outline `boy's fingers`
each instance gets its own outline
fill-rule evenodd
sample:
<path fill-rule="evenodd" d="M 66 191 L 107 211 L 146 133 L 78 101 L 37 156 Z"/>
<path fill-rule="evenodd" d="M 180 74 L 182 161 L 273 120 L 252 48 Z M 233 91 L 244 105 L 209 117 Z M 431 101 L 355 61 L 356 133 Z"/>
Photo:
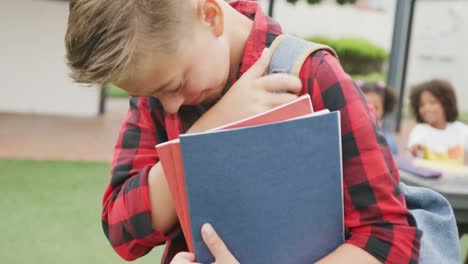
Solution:
<path fill-rule="evenodd" d="M 214 230 L 210 224 L 204 224 L 202 227 L 201 234 L 202 232 L 202 237 L 205 243 L 216 260 L 217 259 L 224 259 L 232 256 L 223 242 L 218 235 Z"/>
<path fill-rule="evenodd" d="M 296 94 L 286 93 L 272 93 L 268 96 L 270 96 L 269 103 L 270 103 L 270 107 L 276 107 L 287 103 L 297 98 L 298 97 Z"/>
<path fill-rule="evenodd" d="M 299 78 L 289 74 L 270 74 L 272 75 L 265 76 L 258 80 L 257 79 L 258 86 L 269 92 L 287 92 L 295 94 L 299 94 L 302 88 L 302 84 Z"/>
<path fill-rule="evenodd" d="M 174 257 L 171 262 L 171 264 L 194 264 L 195 258 L 194 254 L 187 252 L 178 252 Z"/>
<path fill-rule="evenodd" d="M 176 255 L 178 255 L 182 258 L 190 261 L 194 261 L 195 259 L 195 257 L 193 253 L 187 252 L 181 252 Z"/>
<path fill-rule="evenodd" d="M 241 79 L 256 79 L 262 76 L 263 76 L 266 71 L 270 61 L 271 55 L 268 48 L 265 48 L 262 53 L 259 59 L 242 75 Z"/>

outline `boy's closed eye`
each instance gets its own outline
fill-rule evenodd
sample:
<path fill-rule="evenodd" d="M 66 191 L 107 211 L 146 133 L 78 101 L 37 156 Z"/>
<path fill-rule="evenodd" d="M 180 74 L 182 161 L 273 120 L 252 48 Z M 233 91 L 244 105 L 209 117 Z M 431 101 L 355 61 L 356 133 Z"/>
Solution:
<path fill-rule="evenodd" d="M 174 89 L 168 90 L 169 91 L 165 91 L 170 94 L 174 94 L 180 92 L 181 88 L 182 90 L 183 82 L 180 82 L 178 86 Z"/>
<path fill-rule="evenodd" d="M 150 90 L 150 92 L 144 94 L 140 94 L 136 95 L 133 93 L 128 93 L 129 96 L 143 96 L 141 97 L 153 96 L 157 98 L 161 95 L 173 95 L 179 93 L 182 88 L 183 84 L 181 81 L 178 86 L 172 89 L 158 89 Z"/>

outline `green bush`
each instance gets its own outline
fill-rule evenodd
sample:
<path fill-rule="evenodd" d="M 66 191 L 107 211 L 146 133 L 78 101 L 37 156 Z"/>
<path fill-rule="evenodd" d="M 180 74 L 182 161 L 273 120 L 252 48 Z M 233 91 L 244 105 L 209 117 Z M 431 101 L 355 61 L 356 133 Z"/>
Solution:
<path fill-rule="evenodd" d="M 463 122 L 468 124 L 468 111 L 461 111 L 459 114 L 459 120 Z"/>
<path fill-rule="evenodd" d="M 364 82 L 371 82 L 388 81 L 386 80 L 387 78 L 386 73 L 382 72 L 372 72 L 372 73 L 361 75 L 362 74 L 351 75 L 354 81 L 361 80 Z"/>
<path fill-rule="evenodd" d="M 359 38 L 346 38 L 332 39 L 320 36 L 306 38 L 306 40 L 327 45 L 334 49 L 338 54 L 341 63 L 346 72 L 350 74 L 367 74 L 373 72 L 377 72 L 382 70 L 383 63 L 388 57 L 388 52 L 382 48 L 372 43 L 365 39 Z"/>

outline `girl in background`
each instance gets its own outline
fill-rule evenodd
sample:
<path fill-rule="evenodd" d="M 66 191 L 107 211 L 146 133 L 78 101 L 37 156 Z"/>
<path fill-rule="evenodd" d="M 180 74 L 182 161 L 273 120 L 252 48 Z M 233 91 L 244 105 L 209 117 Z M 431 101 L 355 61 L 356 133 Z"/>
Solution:
<path fill-rule="evenodd" d="M 392 112 L 395 106 L 397 100 L 394 92 L 392 88 L 388 87 L 385 82 L 381 81 L 380 82 L 364 83 L 361 81 L 356 81 L 357 84 L 361 89 L 366 96 L 368 101 L 371 103 L 374 108 L 375 114 L 378 121 L 379 127 L 383 128 L 382 127 L 382 121 L 385 116 Z M 382 128 L 385 137 L 390 148 L 393 154 L 398 154 L 398 149 L 396 143 L 391 132 Z"/>
<path fill-rule="evenodd" d="M 451 84 L 447 81 L 434 79 L 417 85 L 412 88 L 410 96 L 411 109 L 418 123 L 412 130 L 409 137 L 408 146 L 413 156 L 431 160 L 455 164 L 463 165 L 464 161 L 464 152 L 468 147 L 468 126 L 461 122 L 457 121 L 458 115 L 457 101 L 455 92 Z"/>

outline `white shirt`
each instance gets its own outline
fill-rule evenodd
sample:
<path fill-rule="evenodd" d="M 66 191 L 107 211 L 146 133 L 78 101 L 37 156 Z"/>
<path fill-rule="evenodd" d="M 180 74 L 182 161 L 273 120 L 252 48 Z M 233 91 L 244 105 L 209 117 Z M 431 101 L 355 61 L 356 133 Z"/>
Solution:
<path fill-rule="evenodd" d="M 454 162 L 463 164 L 464 158 L 464 150 L 468 150 L 468 125 L 458 121 L 453 122 L 447 123 L 445 129 L 438 129 L 424 123 L 418 124 L 411 131 L 408 142 L 408 147 L 411 147 L 417 144 L 424 146 L 424 159 Z"/>

